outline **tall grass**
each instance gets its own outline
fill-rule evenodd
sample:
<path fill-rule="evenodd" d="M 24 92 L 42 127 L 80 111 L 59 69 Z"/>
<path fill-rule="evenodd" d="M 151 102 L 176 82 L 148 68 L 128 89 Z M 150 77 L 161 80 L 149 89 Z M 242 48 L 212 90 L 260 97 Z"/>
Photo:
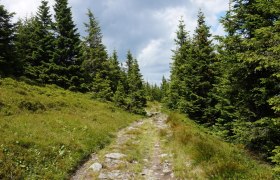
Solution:
<path fill-rule="evenodd" d="M 61 89 L 55 86 L 38 87 L 30 85 L 10 79 L 0 79 L 0 167 L 0 179 L 63 179 L 68 177 L 84 159 L 94 152 L 104 147 L 114 137 L 114 133 L 140 117 L 123 111 L 108 103 L 103 103 L 92 100 L 90 94 L 75 93 Z"/>
<path fill-rule="evenodd" d="M 197 125 L 182 115 L 177 113 L 172 113 L 169 115 L 168 122 L 170 123 L 173 135 L 169 143 L 169 146 L 174 155 L 174 167 L 175 173 L 179 178 L 212 179 L 273 179 L 272 168 L 268 165 L 257 161 L 250 157 L 244 150 L 233 145 L 222 141 L 222 140 L 217 137 L 212 135 L 205 129 Z"/>

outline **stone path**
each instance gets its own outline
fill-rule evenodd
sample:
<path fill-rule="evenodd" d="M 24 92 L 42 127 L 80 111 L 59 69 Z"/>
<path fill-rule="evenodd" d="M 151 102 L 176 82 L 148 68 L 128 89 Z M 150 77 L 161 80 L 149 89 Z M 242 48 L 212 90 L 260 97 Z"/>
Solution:
<path fill-rule="evenodd" d="M 110 145 L 96 154 L 93 154 L 89 160 L 81 167 L 71 179 L 74 180 L 103 179 L 119 179 L 123 180 L 134 179 L 163 180 L 171 180 L 175 179 L 172 169 L 172 154 L 168 154 L 162 145 L 162 142 L 164 137 L 160 136 L 160 131 L 164 131 L 169 133 L 167 123 L 166 125 L 167 116 L 161 113 L 150 113 L 151 117 L 146 119 L 140 120 L 131 124 L 130 126 L 118 132 L 116 140 Z"/>

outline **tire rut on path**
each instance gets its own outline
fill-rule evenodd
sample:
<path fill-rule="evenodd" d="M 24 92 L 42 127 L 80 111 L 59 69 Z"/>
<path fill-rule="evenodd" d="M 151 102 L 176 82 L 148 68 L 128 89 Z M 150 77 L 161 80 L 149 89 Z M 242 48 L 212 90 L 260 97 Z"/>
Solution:
<path fill-rule="evenodd" d="M 166 152 L 162 144 L 164 140 L 159 134 L 162 129 L 168 132 L 168 125 L 166 124 L 167 116 L 161 113 L 151 113 L 155 115 L 149 118 L 140 120 L 134 123 L 118 132 L 117 136 L 115 141 L 96 154 L 92 154 L 91 158 L 70 178 L 74 180 L 103 179 L 137 179 L 160 180 L 171 180 L 175 179 L 172 169 L 172 155 L 167 153 Z"/>

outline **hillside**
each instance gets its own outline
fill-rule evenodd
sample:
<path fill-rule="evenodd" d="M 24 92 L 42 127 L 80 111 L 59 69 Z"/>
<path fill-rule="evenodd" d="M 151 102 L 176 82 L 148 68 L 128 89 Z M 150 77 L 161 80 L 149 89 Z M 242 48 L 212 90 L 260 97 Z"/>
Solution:
<path fill-rule="evenodd" d="M 102 103 L 95 101 L 91 98 L 91 94 L 86 94 L 76 93 L 64 90 L 55 86 L 49 86 L 41 87 L 30 85 L 7 78 L 0 80 L 0 165 L 0 179 L 17 179 L 21 178 L 36 179 L 62 179 L 68 177 L 80 162 L 86 158 L 92 153 L 102 148 L 110 142 L 116 131 L 134 121 L 140 118 L 140 116 L 130 114 L 119 109 L 108 103 Z"/>

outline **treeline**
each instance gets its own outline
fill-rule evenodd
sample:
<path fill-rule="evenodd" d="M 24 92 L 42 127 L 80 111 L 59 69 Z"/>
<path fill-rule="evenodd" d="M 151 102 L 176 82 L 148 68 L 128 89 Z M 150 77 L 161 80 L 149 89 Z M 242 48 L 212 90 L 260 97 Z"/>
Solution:
<path fill-rule="evenodd" d="M 94 98 L 109 101 L 113 101 L 118 105 L 131 112 L 143 114 L 146 103 L 146 99 L 144 85 L 137 61 L 128 50 L 126 62 L 124 66 L 120 66 L 116 50 L 110 57 L 107 52 L 106 48 L 102 42 L 102 35 L 100 27 L 92 12 L 88 10 L 88 21 L 84 24 L 86 28 L 87 37 L 80 37 L 78 30 L 72 19 L 72 14 L 67 0 L 56 0 L 54 7 L 54 22 L 49 8 L 47 0 L 42 0 L 35 16 L 29 18 L 21 19 L 14 23 L 11 20 L 14 14 L 7 11 L 3 5 L 0 5 L 0 50 L 0 77 L 12 77 L 41 85 L 48 84 L 54 84 L 66 89 L 83 92 L 91 92 Z"/>
<path fill-rule="evenodd" d="M 195 121 L 211 128 L 228 140 L 245 144 L 247 148 L 259 153 L 262 157 L 279 165 L 280 165 L 280 53 L 280 6 L 279 1 L 251 0 L 234 0 L 231 6 L 231 8 L 221 20 L 226 32 L 226 36 L 219 36 L 214 38 L 219 42 L 214 45 L 209 26 L 206 25 L 205 18 L 202 12 L 198 13 L 197 27 L 192 37 L 190 36 L 183 21 L 180 21 L 177 32 L 177 36 L 175 40 L 176 48 L 173 52 L 170 81 L 168 83 L 168 89 L 165 93 L 163 101 L 169 108 L 178 110 L 186 114 Z"/>

